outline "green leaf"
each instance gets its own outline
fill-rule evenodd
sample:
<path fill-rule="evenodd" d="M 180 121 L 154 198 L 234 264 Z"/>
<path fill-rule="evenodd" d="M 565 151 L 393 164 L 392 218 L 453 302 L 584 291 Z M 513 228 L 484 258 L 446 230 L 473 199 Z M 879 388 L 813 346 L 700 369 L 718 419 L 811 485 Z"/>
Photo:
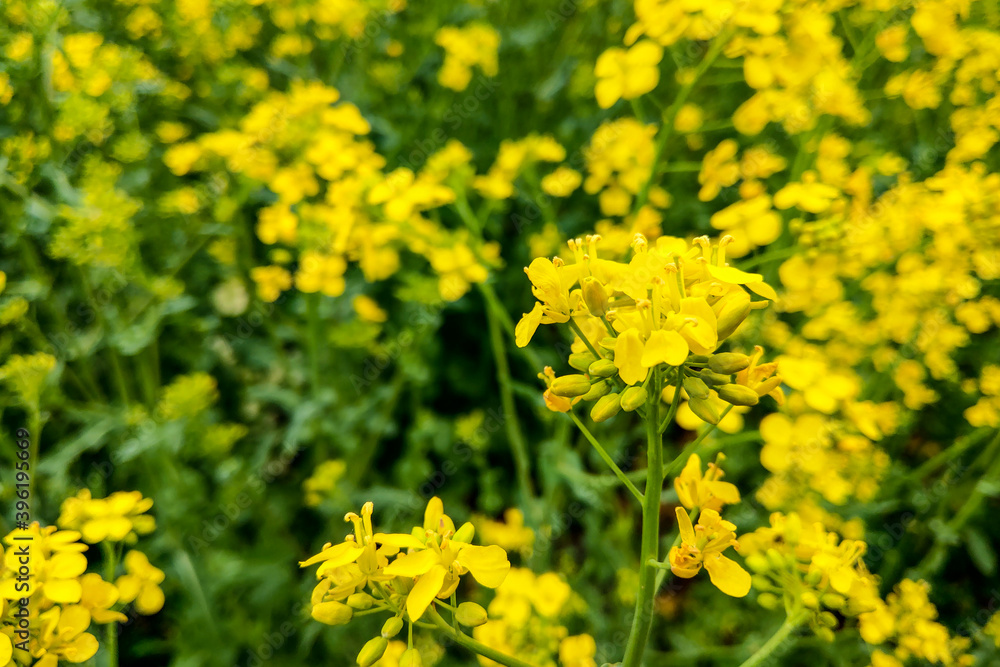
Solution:
<path fill-rule="evenodd" d="M 983 534 L 978 528 L 967 528 L 964 535 L 969 555 L 976 567 L 986 576 L 993 576 L 997 569 L 997 555 L 988 537 Z"/>

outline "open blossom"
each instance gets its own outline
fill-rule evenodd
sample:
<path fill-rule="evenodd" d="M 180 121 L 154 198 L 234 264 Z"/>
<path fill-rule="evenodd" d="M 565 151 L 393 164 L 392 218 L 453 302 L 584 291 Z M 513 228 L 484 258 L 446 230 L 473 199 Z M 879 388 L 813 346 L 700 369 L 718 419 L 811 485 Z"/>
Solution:
<path fill-rule="evenodd" d="M 751 576 L 739 564 L 722 554 L 731 546 L 737 546 L 735 525 L 722 519 L 717 511 L 710 509 L 701 510 L 697 524 L 693 525 L 686 511 L 682 508 L 677 508 L 676 513 L 682 544 L 671 549 L 668 558 L 671 570 L 677 577 L 692 578 L 704 567 L 708 572 L 712 583 L 723 592 L 734 597 L 745 597 L 750 590 Z"/>

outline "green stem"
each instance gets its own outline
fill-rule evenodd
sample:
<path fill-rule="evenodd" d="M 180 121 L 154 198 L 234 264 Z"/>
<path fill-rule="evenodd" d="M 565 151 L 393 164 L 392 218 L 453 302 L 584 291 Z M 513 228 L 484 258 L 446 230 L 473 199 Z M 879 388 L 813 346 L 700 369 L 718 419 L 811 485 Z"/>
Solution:
<path fill-rule="evenodd" d="M 574 332 L 584 343 L 588 350 L 598 359 L 603 358 L 597 350 L 592 344 L 589 339 L 584 333 L 577 322 L 571 317 L 568 322 L 570 327 Z"/>
<path fill-rule="evenodd" d="M 108 658 L 108 667 L 117 667 L 118 663 L 118 622 L 113 620 L 105 626 L 105 641 Z M 105 580 L 110 583 L 114 584 L 117 567 L 117 555 L 115 546 L 107 541 L 101 542 L 105 562 Z"/>
<path fill-rule="evenodd" d="M 614 461 L 607 451 L 583 424 L 572 410 L 567 413 L 583 434 L 597 451 L 601 457 L 619 479 L 640 503 L 644 502 L 643 495 Z"/>
<path fill-rule="evenodd" d="M 770 639 L 748 659 L 742 663 L 740 667 L 755 667 L 761 664 L 789 639 L 789 636 L 801 625 L 804 620 L 804 615 L 788 616 L 785 621 Z"/>
<path fill-rule="evenodd" d="M 497 319 L 511 340 L 515 340 L 515 325 L 509 314 L 503 306 L 490 283 L 479 283 L 477 287 L 484 299 L 488 308 Z M 536 370 L 542 368 L 544 364 L 535 351 L 529 347 L 517 348 L 531 368 Z"/>
<path fill-rule="evenodd" d="M 41 433 L 43 426 L 41 418 L 39 405 L 34 405 L 29 411 L 29 458 L 28 469 L 29 473 L 28 484 L 28 498 L 30 503 L 34 498 L 34 492 L 36 473 L 39 463 L 39 457 Z"/>
<path fill-rule="evenodd" d="M 662 422 L 658 425 L 658 433 L 662 434 L 673 420 L 679 407 L 679 399 L 681 391 L 680 383 L 679 381 L 675 391 L 674 399 L 666 416 Z M 657 399 L 659 399 L 659 394 L 657 394 Z"/>
<path fill-rule="evenodd" d="M 306 295 L 308 328 L 308 353 L 309 373 L 312 392 L 314 398 L 320 390 L 320 343 L 319 292 L 311 295 Z"/>
<path fill-rule="evenodd" d="M 499 386 L 506 433 L 512 449 L 520 487 L 526 501 L 533 505 L 535 494 L 534 487 L 531 477 L 527 446 L 520 427 L 516 412 L 510 370 L 499 321 L 491 309 L 486 309 L 491 346 L 496 363 L 497 378 Z"/>
<path fill-rule="evenodd" d="M 111 342 L 107 340 L 106 345 L 110 357 L 114 380 L 121 399 L 126 406 L 130 405 L 130 397 L 123 370 L 120 357 Z M 104 335 L 109 336 L 112 332 L 101 305 L 96 302 L 86 271 L 78 266 L 82 286 L 88 301 L 95 314 Z"/>
<path fill-rule="evenodd" d="M 662 440 L 658 426 L 661 381 L 658 368 L 653 368 L 652 393 L 657 399 L 650 403 L 646 416 L 647 448 L 647 478 L 644 494 L 640 556 L 639 586 L 636 601 L 636 606 L 622 667 L 640 667 L 652 624 L 656 586 L 656 569 L 648 565 L 649 560 L 659 560 L 659 532 L 661 493 L 663 481 Z M 670 411 L 674 411 L 679 403 L 680 391 L 676 391 Z"/>
<path fill-rule="evenodd" d="M 460 631 L 454 629 L 443 619 L 433 607 L 429 607 L 425 613 L 431 619 L 438 629 L 458 644 L 475 653 L 508 667 L 533 667 L 531 664 L 512 656 L 507 655 L 479 642 Z"/>

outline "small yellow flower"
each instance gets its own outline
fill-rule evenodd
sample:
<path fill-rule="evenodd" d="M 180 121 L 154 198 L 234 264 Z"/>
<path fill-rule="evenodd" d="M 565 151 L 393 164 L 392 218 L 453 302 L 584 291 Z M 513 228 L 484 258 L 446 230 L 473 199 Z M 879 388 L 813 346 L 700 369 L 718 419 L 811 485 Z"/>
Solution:
<path fill-rule="evenodd" d="M 620 99 L 632 100 L 653 90 L 659 82 L 659 64 L 663 56 L 663 50 L 660 45 L 650 40 L 643 40 L 628 49 L 611 48 L 602 53 L 596 63 L 594 72 L 598 79 L 595 89 L 595 95 L 601 108 L 609 108 Z"/>
<path fill-rule="evenodd" d="M 701 510 L 697 525 L 693 526 L 686 510 L 678 506 L 676 513 L 682 544 L 670 550 L 668 558 L 671 570 L 677 577 L 692 578 L 704 567 L 708 571 L 712 583 L 724 593 L 733 597 L 745 597 L 751 588 L 751 575 L 739 565 L 722 554 L 726 549 L 737 544 L 734 524 L 721 519 L 717 511 L 709 509 Z"/>
<path fill-rule="evenodd" d="M 157 613 L 163 606 L 165 599 L 164 594 L 159 584 L 164 581 L 165 576 L 163 571 L 151 565 L 146 555 L 136 550 L 131 550 L 125 556 L 123 563 L 127 573 L 117 579 L 115 584 L 119 592 L 119 598 L 122 603 L 134 602 L 135 610 L 142 615 L 151 615 Z"/>

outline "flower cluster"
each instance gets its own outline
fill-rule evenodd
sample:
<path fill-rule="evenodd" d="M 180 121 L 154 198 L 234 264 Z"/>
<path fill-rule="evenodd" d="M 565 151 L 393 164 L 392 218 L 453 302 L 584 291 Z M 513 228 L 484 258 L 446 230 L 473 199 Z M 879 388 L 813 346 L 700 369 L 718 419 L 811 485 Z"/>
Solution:
<path fill-rule="evenodd" d="M 23 529 L 16 529 L 3 538 L 0 555 L 0 664 L 16 666 L 36 665 L 55 667 L 60 662 L 79 663 L 89 661 L 98 651 L 99 643 L 93 632 L 94 624 L 117 624 L 129 620 L 124 612 L 131 606 L 138 615 L 156 614 L 164 606 L 164 595 L 160 585 L 166 576 L 141 552 L 132 548 L 124 555 L 123 563 L 125 572 L 112 581 L 88 570 L 88 544 L 101 544 L 104 548 L 105 572 L 116 573 L 116 555 L 120 553 L 123 541 L 135 543 L 136 533 L 145 534 L 153 529 L 153 518 L 143 514 L 152 503 L 138 492 L 119 492 L 105 499 L 92 499 L 87 490 L 66 500 L 57 526 L 42 527 L 36 522 Z"/>
<path fill-rule="evenodd" d="M 404 619 L 413 625 L 427 614 L 434 620 L 441 619 L 435 603 L 443 605 L 442 600 L 453 598 L 463 575 L 470 574 L 480 585 L 494 589 L 502 584 L 510 568 L 506 552 L 498 546 L 478 546 L 471 544 L 475 529 L 471 523 L 464 524 L 457 529 L 449 516 L 444 514 L 442 501 L 435 496 L 427 504 L 422 527 L 415 527 L 410 534 L 375 533 L 372 524 L 373 504 L 366 502 L 360 514 L 348 513 L 344 520 L 353 524 L 354 532 L 338 545 L 327 544 L 320 553 L 300 563 L 301 568 L 320 563 L 317 573 L 319 581 L 312 594 L 312 618 L 332 626 L 348 623 L 356 613 L 374 609 L 392 614 L 380 635 L 365 645 L 358 657 L 359 664 L 370 665 L 380 658 L 392 637 L 402 628 Z M 486 612 L 475 603 L 467 602 L 456 608 L 449 604 L 459 623 L 472 627 L 486 622 Z"/>

